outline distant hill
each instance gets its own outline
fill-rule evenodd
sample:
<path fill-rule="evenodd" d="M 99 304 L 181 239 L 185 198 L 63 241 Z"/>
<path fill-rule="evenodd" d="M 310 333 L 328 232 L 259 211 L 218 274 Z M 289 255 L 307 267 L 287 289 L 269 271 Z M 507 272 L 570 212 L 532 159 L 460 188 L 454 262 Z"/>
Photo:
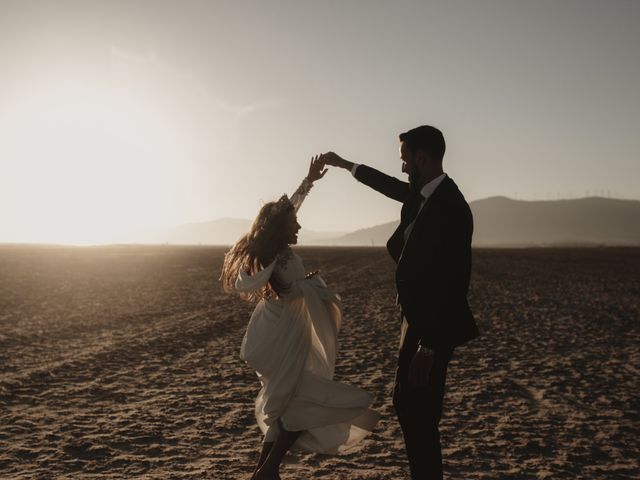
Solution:
<path fill-rule="evenodd" d="M 211 244 L 230 245 L 236 242 L 240 236 L 247 232 L 252 222 L 245 219 L 225 218 L 217 220 L 206 222 L 179 225 L 161 233 L 164 238 L 162 243 L 179 244 Z"/>
<path fill-rule="evenodd" d="M 251 225 L 251 221 L 246 219 L 226 218 L 207 222 L 184 224 L 165 230 L 148 233 L 142 241 L 144 243 L 194 244 L 231 245 L 237 241 L 240 237 L 248 231 Z M 327 240 L 341 236 L 343 232 L 316 232 L 304 228 L 300 230 L 299 239 L 300 244 L 324 244 Z"/>
<path fill-rule="evenodd" d="M 342 236 L 328 240 L 327 244 L 332 245 L 337 245 L 356 246 L 360 245 L 375 246 L 385 246 L 388 239 L 398 226 L 400 220 L 391 222 L 364 229 L 360 229 Z"/>
<path fill-rule="evenodd" d="M 515 200 L 504 197 L 492 197 L 470 203 L 474 218 L 474 246 L 522 246 L 573 245 L 640 245 L 640 201 L 594 197 L 571 200 L 543 201 L 527 201 Z M 231 245 L 250 228 L 251 221 L 244 219 L 227 218 L 214 221 L 181 225 L 162 232 L 155 232 L 142 241 L 149 243 L 192 244 L 208 244 Z M 333 232 L 318 232 L 302 229 L 300 233 L 300 244 L 312 245 L 383 246 L 399 222 L 395 221 L 344 234 Z"/>
<path fill-rule="evenodd" d="M 506 246 L 589 245 L 640 245 L 640 201 L 613 199 L 594 197 L 572 200 L 542 201 L 524 201 L 514 200 L 504 197 L 493 197 L 469 203 L 474 217 L 474 246 Z M 398 225 L 396 221 L 356 231 L 332 240 L 327 243 L 345 245 L 385 245 L 387 240 Z"/>
<path fill-rule="evenodd" d="M 474 244 L 478 246 L 559 245 L 586 245 L 590 244 L 615 245 L 640 245 L 640 201 L 593 197 L 571 200 L 543 201 L 522 201 L 501 197 L 492 197 L 470 203 L 475 221 Z"/>

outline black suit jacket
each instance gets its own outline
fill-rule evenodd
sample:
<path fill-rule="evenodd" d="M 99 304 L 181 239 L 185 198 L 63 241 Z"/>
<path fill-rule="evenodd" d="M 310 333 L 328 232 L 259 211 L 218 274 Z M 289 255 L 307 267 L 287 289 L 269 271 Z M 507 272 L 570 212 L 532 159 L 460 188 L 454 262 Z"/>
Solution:
<path fill-rule="evenodd" d="M 479 332 L 467 300 L 471 269 L 471 242 L 473 230 L 472 213 L 464 197 L 454 182 L 446 176 L 429 198 L 417 217 L 412 231 L 405 246 L 404 232 L 410 221 L 409 215 L 411 192 L 409 183 L 391 177 L 365 165 L 359 165 L 354 176 L 361 182 L 389 197 L 403 203 L 400 224 L 387 243 L 387 248 L 397 265 L 395 277 L 399 304 L 412 332 L 410 337 L 420 340 L 421 344 L 434 349 L 453 348 L 478 336 Z"/>

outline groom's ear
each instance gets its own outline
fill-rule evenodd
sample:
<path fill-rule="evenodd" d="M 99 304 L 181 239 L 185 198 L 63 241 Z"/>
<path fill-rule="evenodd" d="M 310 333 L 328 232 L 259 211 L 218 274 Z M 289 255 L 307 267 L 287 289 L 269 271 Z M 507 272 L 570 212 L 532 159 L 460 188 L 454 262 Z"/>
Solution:
<path fill-rule="evenodd" d="M 417 165 L 423 166 L 427 164 L 430 160 L 430 158 L 428 154 L 423 150 L 418 148 L 414 151 L 413 156 L 414 163 L 419 164 Z"/>

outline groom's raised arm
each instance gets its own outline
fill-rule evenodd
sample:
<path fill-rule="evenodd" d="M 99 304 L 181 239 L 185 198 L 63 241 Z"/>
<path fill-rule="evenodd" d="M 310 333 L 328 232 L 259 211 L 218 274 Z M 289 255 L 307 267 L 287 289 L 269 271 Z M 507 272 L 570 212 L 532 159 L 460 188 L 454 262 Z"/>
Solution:
<path fill-rule="evenodd" d="M 321 159 L 325 164 L 346 169 L 350 171 L 357 180 L 390 198 L 400 202 L 404 202 L 410 193 L 409 183 L 387 175 L 375 169 L 363 164 L 358 165 L 344 159 L 332 152 L 321 155 Z"/>

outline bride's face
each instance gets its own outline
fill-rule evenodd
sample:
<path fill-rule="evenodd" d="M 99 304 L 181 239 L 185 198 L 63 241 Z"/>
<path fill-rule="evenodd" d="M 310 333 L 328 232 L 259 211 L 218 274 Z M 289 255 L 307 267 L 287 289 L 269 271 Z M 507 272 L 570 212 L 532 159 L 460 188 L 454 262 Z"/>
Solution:
<path fill-rule="evenodd" d="M 289 213 L 286 219 L 284 226 L 285 230 L 285 234 L 288 244 L 297 244 L 298 236 L 298 232 L 301 227 L 297 221 L 296 212 L 292 209 Z"/>

